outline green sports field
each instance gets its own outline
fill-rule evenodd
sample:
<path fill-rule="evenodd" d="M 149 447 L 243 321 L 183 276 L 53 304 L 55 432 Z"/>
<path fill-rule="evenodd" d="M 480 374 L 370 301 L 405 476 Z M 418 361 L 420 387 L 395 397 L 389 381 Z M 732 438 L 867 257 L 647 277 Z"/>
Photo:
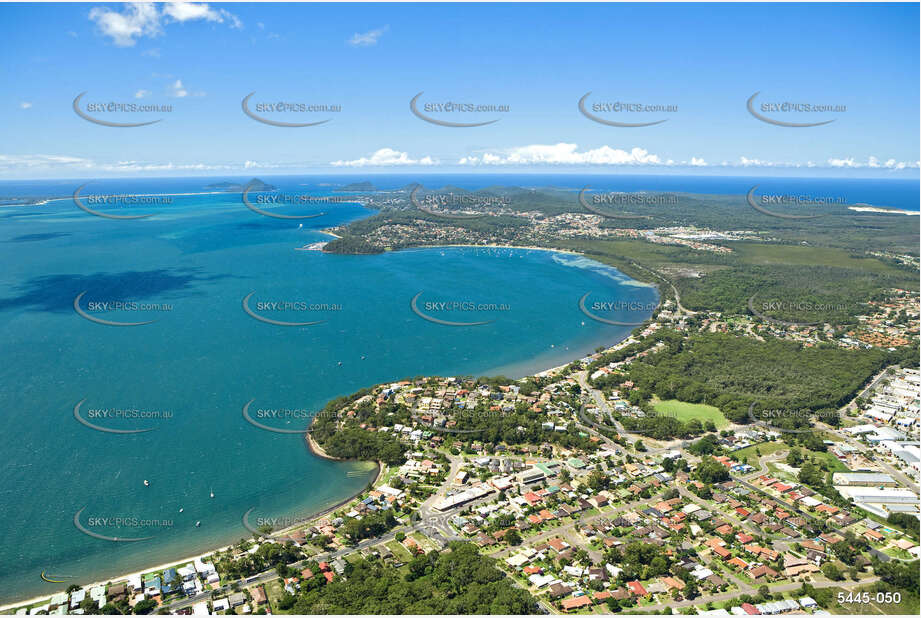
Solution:
<path fill-rule="evenodd" d="M 716 425 L 717 429 L 721 429 L 729 425 L 729 421 L 725 418 L 718 408 L 708 405 L 687 403 L 676 400 L 671 400 L 661 401 L 657 400 L 653 404 L 654 409 L 661 414 L 674 417 L 681 421 L 685 422 L 696 418 L 702 422 L 711 421 Z"/>

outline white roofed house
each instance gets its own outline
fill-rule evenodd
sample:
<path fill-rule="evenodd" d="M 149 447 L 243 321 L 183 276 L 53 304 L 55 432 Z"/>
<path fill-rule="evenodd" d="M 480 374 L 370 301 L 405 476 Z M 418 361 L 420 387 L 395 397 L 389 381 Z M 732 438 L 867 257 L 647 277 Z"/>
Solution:
<path fill-rule="evenodd" d="M 192 563 L 188 564 L 178 568 L 177 571 L 178 576 L 185 582 L 195 579 L 196 575 L 196 570 Z"/>
<path fill-rule="evenodd" d="M 73 591 L 70 596 L 70 608 L 73 609 L 77 608 L 83 601 L 86 597 L 86 589 L 78 589 L 80 590 Z"/>

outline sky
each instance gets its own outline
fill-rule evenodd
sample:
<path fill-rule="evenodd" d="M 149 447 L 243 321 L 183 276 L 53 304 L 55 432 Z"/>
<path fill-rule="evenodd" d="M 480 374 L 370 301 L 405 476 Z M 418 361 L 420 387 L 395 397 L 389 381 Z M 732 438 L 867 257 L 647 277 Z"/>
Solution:
<path fill-rule="evenodd" d="M 455 172 L 552 172 L 800 175 L 917 178 L 919 153 L 919 4 L 304 4 L 184 3 L 1 4 L 0 68 L 0 179 L 309 173 Z M 76 114 L 73 100 L 85 92 L 76 107 L 91 119 L 119 123 L 160 122 L 138 127 L 108 127 Z M 492 107 L 492 111 L 443 111 L 434 105 L 446 103 Z M 276 122 L 324 124 L 295 127 L 269 125 L 243 112 L 243 99 L 253 92 L 246 105 L 254 116 Z M 153 111 L 108 111 L 109 103 L 155 107 Z M 819 111 L 788 111 L 782 103 L 829 106 Z M 275 103 L 300 106 L 301 111 L 272 111 Z M 326 111 L 302 111 L 312 105 L 334 106 Z M 820 126 L 790 127 L 776 122 L 816 124 Z M 612 126 L 604 121 L 649 126 Z M 479 126 L 444 126 L 445 121 Z"/>

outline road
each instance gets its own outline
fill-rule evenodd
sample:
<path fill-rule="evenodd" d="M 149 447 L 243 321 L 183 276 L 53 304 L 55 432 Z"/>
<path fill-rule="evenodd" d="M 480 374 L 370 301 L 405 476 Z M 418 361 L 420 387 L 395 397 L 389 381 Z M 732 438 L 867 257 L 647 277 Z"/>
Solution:
<path fill-rule="evenodd" d="M 613 422 L 608 428 L 616 430 L 622 437 L 632 444 L 641 439 L 646 440 L 646 451 L 642 452 L 642 456 L 654 456 L 676 448 L 686 448 L 690 442 L 680 441 L 663 445 L 641 434 L 632 433 L 625 429 L 621 423 L 616 420 L 602 392 L 591 387 L 588 383 L 588 376 L 587 371 L 581 371 L 573 374 L 583 391 L 588 393 L 597 406 L 602 410 L 604 418 Z M 581 429 L 600 439 L 608 446 L 615 449 L 621 449 L 621 446 L 597 431 L 596 427 L 588 426 L 577 422 L 576 426 Z M 576 414 L 577 419 L 591 423 L 590 419 L 578 416 L 581 412 Z"/>
<path fill-rule="evenodd" d="M 738 591 L 732 591 L 718 594 L 699 597 L 691 600 L 671 601 L 666 605 L 660 604 L 640 608 L 635 607 L 623 612 L 629 614 L 659 611 L 665 607 L 678 608 L 700 605 L 705 605 L 711 602 L 715 603 L 734 599 L 744 593 Z M 857 586 L 861 586 L 879 581 L 879 577 L 874 576 L 850 583 L 827 581 L 809 583 L 815 588 L 841 587 L 847 590 Z M 779 593 L 790 592 L 801 588 L 802 583 L 788 583 L 767 586 L 771 593 Z"/>
<path fill-rule="evenodd" d="M 631 262 L 634 266 L 651 274 L 657 277 L 669 285 L 672 289 L 675 296 L 676 304 L 679 312 L 689 315 L 695 315 L 699 312 L 689 310 L 681 305 L 680 295 L 675 285 L 667 278 L 655 271 L 646 267 L 640 265 L 635 262 Z"/>

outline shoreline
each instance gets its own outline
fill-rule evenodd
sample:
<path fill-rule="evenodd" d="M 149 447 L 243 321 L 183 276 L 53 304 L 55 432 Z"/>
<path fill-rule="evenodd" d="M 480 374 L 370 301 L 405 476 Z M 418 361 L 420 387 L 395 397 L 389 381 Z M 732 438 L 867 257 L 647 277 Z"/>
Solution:
<path fill-rule="evenodd" d="M 122 581 L 132 576 L 141 575 L 185 563 L 229 549 L 234 545 L 228 545 L 184 559 L 176 560 L 164 564 L 127 574 L 88 584 L 81 586 L 85 589 L 109 583 Z M 305 442 L 310 453 L 320 458 L 338 462 L 353 461 L 374 463 L 377 467 L 377 473 L 370 487 L 376 486 L 381 480 L 387 467 L 379 461 L 339 458 L 329 455 L 313 438 L 308 428 L 305 434 Z M 435 249 L 443 247 L 457 247 L 532 250 L 555 252 L 585 257 L 583 253 L 577 251 L 539 247 L 500 245 L 487 245 L 450 244 L 403 248 L 398 251 L 421 249 Z M 318 513 L 312 514 L 304 520 L 275 532 L 271 536 L 281 535 L 322 517 L 352 501 L 366 489 L 362 489 L 355 494 L 329 507 L 322 507 Z M 47 595 L 0 606 L 0 612 L 7 611 L 36 604 L 47 599 L 57 592 L 53 592 Z M 530 376 L 544 375 L 564 369 L 571 361 L 564 364 L 528 374 Z M 321 231 L 338 238 L 334 233 Z"/>
<path fill-rule="evenodd" d="M 201 558 L 211 556 L 217 552 L 224 551 L 233 547 L 232 545 L 228 545 L 222 547 L 181 559 L 172 561 L 142 570 L 137 571 L 108 578 L 102 581 L 98 581 L 86 584 L 80 587 L 87 589 L 100 585 L 119 582 L 123 581 L 134 576 L 142 576 L 153 571 L 161 571 L 169 567 L 186 564 Z M 22 607 L 27 607 L 49 599 L 52 595 L 65 590 L 66 588 L 49 594 L 9 604 L 0 605 L 0 612 L 4 612 Z"/>

